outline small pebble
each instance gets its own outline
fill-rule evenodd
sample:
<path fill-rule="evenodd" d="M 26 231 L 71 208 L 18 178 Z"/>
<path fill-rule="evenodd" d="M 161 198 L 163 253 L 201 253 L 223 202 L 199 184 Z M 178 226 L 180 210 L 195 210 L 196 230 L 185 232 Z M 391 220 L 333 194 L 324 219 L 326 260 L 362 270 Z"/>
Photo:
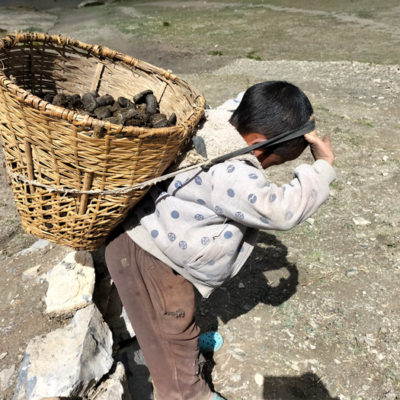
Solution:
<path fill-rule="evenodd" d="M 230 378 L 231 381 L 236 382 L 240 382 L 242 378 L 241 375 L 242 374 L 235 373 L 237 374 L 232 374 Z"/>
<path fill-rule="evenodd" d="M 238 288 L 241 289 L 245 288 L 245 286 L 241 281 L 238 285 Z"/>
<path fill-rule="evenodd" d="M 257 385 L 259 386 L 263 386 L 264 382 L 264 378 L 260 373 L 256 373 L 254 376 L 254 379 Z"/>
<path fill-rule="evenodd" d="M 351 268 L 350 268 L 346 270 L 346 277 L 350 277 L 356 275 L 358 273 L 358 269 L 355 267 Z"/>
<path fill-rule="evenodd" d="M 6 352 L 4 352 L 0 354 L 0 360 L 4 359 L 7 355 L 9 353 Z"/>
<path fill-rule="evenodd" d="M 353 220 L 354 224 L 358 226 L 366 226 L 371 224 L 371 222 L 361 217 L 354 217 Z"/>

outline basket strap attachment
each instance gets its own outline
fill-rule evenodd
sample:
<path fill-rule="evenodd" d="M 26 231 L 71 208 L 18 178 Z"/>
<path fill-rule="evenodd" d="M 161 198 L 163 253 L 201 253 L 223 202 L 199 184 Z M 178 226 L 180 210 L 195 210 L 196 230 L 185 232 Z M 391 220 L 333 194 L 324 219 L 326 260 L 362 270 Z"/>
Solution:
<path fill-rule="evenodd" d="M 87 192 L 89 192 L 92 186 L 93 180 L 94 175 L 92 171 L 88 172 L 85 172 L 83 179 L 83 188 L 80 200 L 78 214 L 83 215 L 86 213 L 89 196 Z M 102 76 L 105 68 L 104 63 L 98 62 L 94 72 L 93 79 L 90 87 L 90 91 L 95 91 L 97 94 L 101 83 Z M 98 138 L 101 137 L 101 128 L 94 126 L 93 136 Z"/>
<path fill-rule="evenodd" d="M 101 82 L 102 76 L 105 68 L 105 64 L 100 62 L 99 62 L 96 67 L 93 78 L 92 83 L 90 89 L 90 91 L 94 91 L 97 93 L 99 89 Z"/>
<path fill-rule="evenodd" d="M 92 171 L 88 172 L 85 172 L 83 180 L 83 192 L 80 199 L 79 212 L 80 216 L 86 213 L 89 195 L 84 192 L 88 192 L 92 186 L 94 173 Z M 95 125 L 94 129 L 93 136 L 98 138 L 101 137 L 101 128 Z"/>
<path fill-rule="evenodd" d="M 24 146 L 26 161 L 28 177 L 29 180 L 34 180 L 34 171 L 33 164 L 32 151 L 31 142 L 30 144 L 26 138 L 24 141 Z M 30 184 L 30 193 L 32 194 L 34 191 L 34 186 Z"/>

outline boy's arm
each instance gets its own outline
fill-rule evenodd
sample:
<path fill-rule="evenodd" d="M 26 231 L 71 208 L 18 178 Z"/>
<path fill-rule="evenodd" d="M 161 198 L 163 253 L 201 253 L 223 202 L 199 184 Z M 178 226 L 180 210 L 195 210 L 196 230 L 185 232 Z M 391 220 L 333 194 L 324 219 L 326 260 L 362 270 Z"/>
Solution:
<path fill-rule="evenodd" d="M 241 161 L 229 161 L 214 167 L 212 199 L 214 208 L 219 210 L 221 214 L 246 226 L 263 229 L 287 230 L 300 223 L 312 215 L 329 196 L 329 185 L 335 178 L 335 173 L 328 160 L 320 158 L 313 165 L 303 164 L 296 168 L 294 172 L 294 178 L 291 182 L 280 187 L 269 182 L 261 171 Z"/>

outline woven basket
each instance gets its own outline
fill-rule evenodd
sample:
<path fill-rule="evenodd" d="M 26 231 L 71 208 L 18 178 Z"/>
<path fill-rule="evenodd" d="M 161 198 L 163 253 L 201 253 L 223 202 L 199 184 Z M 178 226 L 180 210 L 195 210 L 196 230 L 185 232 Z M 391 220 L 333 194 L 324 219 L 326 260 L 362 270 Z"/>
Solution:
<path fill-rule="evenodd" d="M 127 193 L 124 189 L 161 175 L 172 162 L 204 113 L 204 98 L 185 82 L 169 72 L 119 52 L 97 45 L 90 45 L 71 39 L 39 33 L 21 33 L 0 38 L 0 127 L 7 168 L 22 225 L 28 233 L 72 248 L 92 250 L 99 247 L 113 228 L 124 219 L 128 212 L 143 196 L 149 187 Z M 41 99 L 47 93 L 82 94 L 94 89 L 101 95 L 108 93 L 115 97 L 124 96 L 129 98 L 145 89 L 152 89 L 160 104 L 160 111 L 168 116 L 175 112 L 177 118 L 176 126 L 165 128 L 124 127 L 101 121 L 65 108 L 55 106 Z"/>

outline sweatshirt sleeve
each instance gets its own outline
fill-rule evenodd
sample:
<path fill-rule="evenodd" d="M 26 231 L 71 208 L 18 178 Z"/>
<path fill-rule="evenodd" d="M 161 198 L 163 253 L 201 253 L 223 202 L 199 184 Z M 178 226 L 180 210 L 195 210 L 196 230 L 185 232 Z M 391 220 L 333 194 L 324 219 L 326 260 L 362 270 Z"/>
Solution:
<path fill-rule="evenodd" d="M 213 166 L 212 192 L 211 199 L 214 209 L 218 214 L 223 215 L 246 226 L 261 229 L 288 230 L 300 223 L 315 213 L 320 206 L 329 196 L 329 185 L 335 178 L 335 172 L 331 165 L 323 160 L 318 160 L 311 165 L 303 164 L 297 167 L 294 172 L 294 177 L 290 183 L 279 186 L 270 182 L 260 170 L 242 161 L 234 160 Z"/>

